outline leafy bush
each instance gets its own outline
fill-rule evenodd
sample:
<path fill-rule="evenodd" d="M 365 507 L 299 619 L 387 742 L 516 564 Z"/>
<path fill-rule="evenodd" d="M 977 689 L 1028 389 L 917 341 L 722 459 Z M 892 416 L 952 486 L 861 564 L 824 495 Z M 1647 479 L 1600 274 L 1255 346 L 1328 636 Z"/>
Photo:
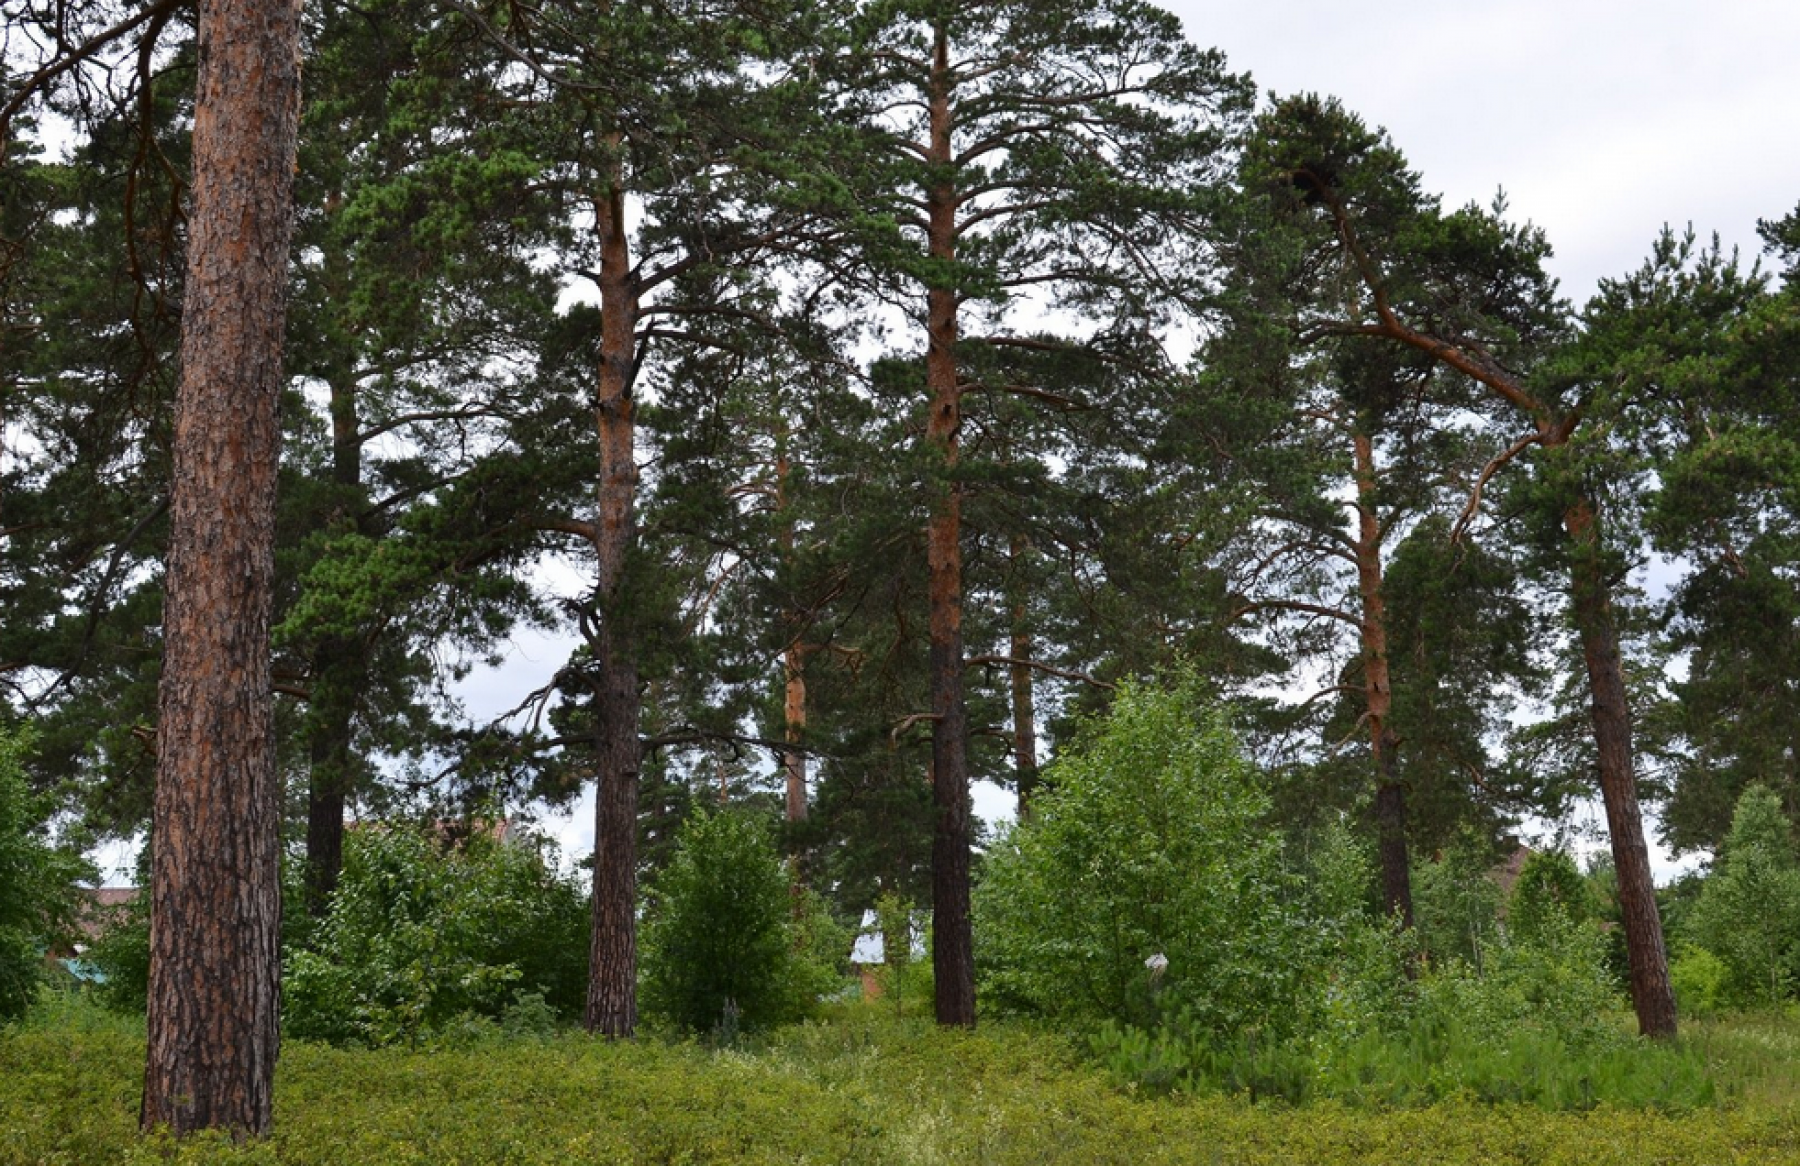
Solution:
<path fill-rule="evenodd" d="M 80 855 L 50 843 L 44 833 L 49 811 L 44 801 L 31 795 L 22 764 L 32 742 L 29 728 L 0 728 L 0 1024 L 20 1017 L 35 998 L 44 973 L 44 951 L 51 944 L 72 939 L 78 903 L 77 882 L 93 873 Z"/>
<path fill-rule="evenodd" d="M 1497 919 L 1501 898 L 1499 888 L 1489 874 L 1493 864 L 1489 848 L 1472 838 L 1459 839 L 1436 861 L 1425 861 L 1414 866 L 1412 882 L 1418 940 L 1430 961 L 1460 960 L 1480 969 L 1487 948 L 1497 941 Z"/>
<path fill-rule="evenodd" d="M 850 935 L 833 921 L 819 898 L 808 891 L 795 898 L 767 822 L 744 812 L 700 813 L 681 826 L 673 857 L 653 883 L 642 935 L 643 1004 L 646 1012 L 683 1031 L 716 1032 L 728 1040 L 737 1031 L 765 1028 L 811 1014 L 821 997 L 842 985 L 841 967 L 850 952 Z"/>
<path fill-rule="evenodd" d="M 351 830 L 346 839 L 343 871 L 328 914 L 316 931 L 313 949 L 287 951 L 284 981 L 284 1020 L 288 1033 L 299 1038 L 383 1045 L 448 1033 L 471 1018 L 496 1022 L 530 1008 L 533 997 L 564 1018 L 578 1014 L 585 992 L 587 910 L 582 892 L 556 874 L 535 849 L 499 842 L 478 830 L 458 845 L 447 845 L 436 830 L 396 828 Z"/>
<path fill-rule="evenodd" d="M 1731 972 L 1724 962 L 1711 952 L 1691 944 L 1679 944 L 1676 948 L 1670 967 L 1670 979 L 1680 1013 L 1684 1016 L 1705 1017 L 1716 1015 L 1728 1006 L 1731 996 L 1730 988 Z"/>
<path fill-rule="evenodd" d="M 1325 1024 L 1309 1035 L 1277 1041 L 1254 1029 L 1221 1041 L 1176 1017 L 1152 1031 L 1106 1024 L 1090 1040 L 1097 1059 L 1119 1079 L 1150 1090 L 1239 1093 L 1300 1104 L 1330 1097 L 1359 1105 L 1426 1106 L 1457 1098 L 1526 1103 L 1552 1109 L 1587 1110 L 1603 1104 L 1684 1111 L 1712 1103 L 1715 1090 L 1700 1051 L 1635 1040 L 1618 1023 L 1621 999 L 1606 968 L 1604 938 L 1595 927 L 1555 916 L 1535 941 L 1491 944 L 1481 975 L 1466 961 L 1453 959 L 1428 968 L 1382 1023 Z"/>
<path fill-rule="evenodd" d="M 897 1017 L 931 1015 L 934 1005 L 935 983 L 931 958 L 930 914 L 915 909 L 911 901 L 888 892 L 879 897 L 875 905 L 875 932 L 882 939 L 883 963 L 872 970 L 881 994 L 882 1005 Z M 922 948 L 924 959 L 916 958 L 915 946 Z"/>
<path fill-rule="evenodd" d="M 1306 1026 L 1302 1030 L 1314 1045 L 1340 1044 L 1369 1032 L 1390 1030 L 1403 1023 L 1415 995 L 1415 986 L 1408 973 L 1418 968 L 1417 934 L 1400 928 L 1398 920 L 1379 916 L 1371 909 L 1370 890 L 1377 884 L 1371 850 L 1340 821 L 1324 831 L 1311 851 L 1306 891 L 1312 918 L 1312 929 L 1321 946 L 1313 967 L 1314 982 Z"/>
<path fill-rule="evenodd" d="M 1465 1025 L 1474 1031 L 1491 1034 L 1496 1044 L 1528 1031 L 1551 1035 L 1575 1048 L 1617 1045 L 1628 1038 L 1616 1019 L 1624 1002 L 1606 962 L 1606 938 L 1597 926 L 1550 913 L 1531 939 L 1511 938 L 1489 947 L 1481 970 L 1461 961 L 1447 961 L 1421 980 L 1418 1018 L 1427 1026 Z"/>
<path fill-rule="evenodd" d="M 116 910 L 87 954 L 106 979 L 98 986 L 98 995 L 106 1006 L 121 1014 L 142 1015 L 147 1007 L 150 949 L 148 894 L 140 893 Z"/>
<path fill-rule="evenodd" d="M 1561 923 L 1589 924 L 1596 916 L 1598 907 L 1591 887 L 1571 856 L 1561 850 L 1533 852 L 1526 858 L 1508 902 L 1507 927 L 1511 935 L 1524 942 L 1531 943 L 1554 932 Z"/>
<path fill-rule="evenodd" d="M 1715 955 L 1728 969 L 1727 994 L 1737 1004 L 1770 1004 L 1791 994 L 1800 965 L 1800 868 L 1778 794 L 1766 787 L 1753 785 L 1742 794 L 1735 811 L 1731 831 L 1691 913 L 1690 928 L 1699 945 Z"/>
<path fill-rule="evenodd" d="M 1317 945 L 1299 905 L 1300 881 L 1284 868 L 1279 839 L 1262 821 L 1269 804 L 1256 771 L 1243 759 L 1220 713 L 1206 708 L 1192 680 L 1168 691 L 1136 683 L 1121 686 L 1108 716 L 1090 724 L 1045 774 L 1048 790 L 1034 802 L 1033 815 L 990 851 L 976 896 L 977 953 L 988 998 L 1052 1015 L 1142 1023 L 1177 1013 L 1200 1032 L 1223 1035 L 1253 1028 L 1289 1030 Z"/>

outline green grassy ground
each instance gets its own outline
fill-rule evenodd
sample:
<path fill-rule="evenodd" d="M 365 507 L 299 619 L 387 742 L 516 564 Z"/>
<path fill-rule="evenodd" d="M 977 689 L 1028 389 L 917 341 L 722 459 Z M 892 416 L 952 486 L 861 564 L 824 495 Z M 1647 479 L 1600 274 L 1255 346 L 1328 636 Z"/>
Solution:
<path fill-rule="evenodd" d="M 139 1139 L 134 1126 L 143 1055 L 141 1028 L 65 1003 L 0 1036 L 0 1163 L 92 1165 L 117 1162 L 348 1163 L 1025 1163 L 1284 1163 L 1749 1163 L 1800 1162 L 1800 1019 L 1754 1017 L 1688 1027 L 1732 1101 L 1680 1115 L 1601 1108 L 1579 1114 L 1454 1102 L 1407 1110 L 1352 1109 L 1330 1102 L 1292 1110 L 1228 1098 L 1138 1097 L 1078 1061 L 1065 1040 L 1000 1024 L 969 1035 L 867 1018 L 788 1031 L 753 1052 L 721 1052 L 648 1040 L 612 1046 L 577 1036 L 489 1041 L 458 1049 L 354 1051 L 291 1042 L 284 1050 L 277 1090 L 277 1130 L 269 1141 L 248 1146 Z"/>

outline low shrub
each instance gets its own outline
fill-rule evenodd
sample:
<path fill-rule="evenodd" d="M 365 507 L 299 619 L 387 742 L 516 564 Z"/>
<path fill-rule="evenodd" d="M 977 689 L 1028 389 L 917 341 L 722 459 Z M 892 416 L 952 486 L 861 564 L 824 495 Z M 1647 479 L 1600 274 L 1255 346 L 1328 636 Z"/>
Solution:
<path fill-rule="evenodd" d="M 1731 996 L 1731 973 L 1726 964 L 1711 952 L 1691 944 L 1679 944 L 1670 965 L 1670 979 L 1682 1017 L 1709 1017 L 1717 1015 L 1728 1006 Z"/>
<path fill-rule="evenodd" d="M 50 811 L 46 801 L 33 795 L 25 779 L 24 760 L 31 747 L 30 727 L 0 726 L 0 1023 L 16 1020 L 28 1010 L 44 980 L 46 948 L 73 940 L 77 904 L 76 882 L 93 874 L 90 866 L 75 852 L 51 842 L 44 827 Z"/>
<path fill-rule="evenodd" d="M 1152 1028 L 1105 1023 L 1090 1038 L 1091 1053 L 1117 1080 L 1155 1092 L 1223 1093 L 1302 1104 L 1328 1098 L 1359 1105 L 1419 1107 L 1459 1098 L 1580 1110 L 1608 1104 L 1682 1112 L 1712 1103 L 1716 1093 L 1703 1055 L 1693 1048 L 1643 1042 L 1628 1035 L 1622 1023 L 1622 1000 L 1608 968 L 1605 935 L 1563 911 L 1548 911 L 1526 930 L 1531 940 L 1492 934 L 1482 946 L 1483 967 L 1457 957 L 1424 966 L 1414 980 L 1398 973 L 1409 938 L 1390 929 L 1341 924 L 1321 1005 L 1311 1026 L 1287 1033 L 1251 1027 L 1224 1038 L 1179 1012 Z"/>
<path fill-rule="evenodd" d="M 315 931 L 312 948 L 286 951 L 283 986 L 284 1030 L 297 1038 L 382 1045 L 448 1036 L 513 1016 L 531 999 L 564 1019 L 577 1016 L 585 998 L 587 910 L 583 892 L 557 874 L 535 848 L 495 840 L 480 830 L 451 846 L 433 828 L 393 828 L 353 830 L 346 839 L 344 866 L 328 914 Z"/>
<path fill-rule="evenodd" d="M 681 825 L 673 857 L 652 883 L 641 938 L 642 1003 L 647 1015 L 684 1032 L 712 1033 L 728 1044 L 739 1031 L 764 1029 L 813 1014 L 822 998 L 841 989 L 852 940 L 814 893 L 791 886 L 788 869 L 777 852 L 769 823 L 746 812 L 700 813 Z"/>
<path fill-rule="evenodd" d="M 1221 712 L 1208 707 L 1192 679 L 1167 690 L 1130 682 L 1121 686 L 1108 715 L 1090 724 L 1045 774 L 1047 790 L 1034 801 L 1032 816 L 988 852 L 974 907 L 984 999 L 1078 1021 L 1153 1024 L 1159 1015 L 1180 1013 L 1188 1023 L 1222 1036 L 1250 1027 L 1287 1028 L 1295 1019 L 1293 1001 L 1303 995 L 1317 944 L 1302 904 L 1301 882 L 1285 865 L 1280 839 L 1263 821 L 1270 804 L 1257 771 L 1244 760 Z"/>
<path fill-rule="evenodd" d="M 1448 1099 L 1432 1104 L 1388 1104 L 1369 1090 L 1301 1105 L 1248 1105 L 1243 1098 L 1122 1090 L 1076 1055 L 1066 1039 L 1015 1023 L 985 1024 L 979 1032 L 945 1032 L 927 1023 L 810 1024 L 776 1031 L 756 1053 L 711 1050 L 697 1043 L 595 1041 L 567 1031 L 547 1039 L 494 1038 L 474 1048 L 338 1048 L 302 1042 L 284 1047 L 276 1078 L 274 1131 L 268 1140 L 239 1144 L 207 1136 L 176 1143 L 135 1132 L 144 1053 L 141 1023 L 95 1014 L 39 1010 L 0 1037 L 0 1166 L 74 1166 L 151 1162 L 361 1166 L 367 1163 L 538 1166 L 576 1162 L 797 1163 L 897 1166 L 973 1162 L 994 1166 L 1161 1166 L 1440 1163 L 1450 1166 L 1640 1166 L 1644 1163 L 1800 1161 L 1800 1130 L 1790 1101 L 1697 1108 L 1678 1115 L 1650 1108 L 1572 1103 L 1559 1112 L 1507 1100 L 1485 1103 L 1468 1053 L 1456 1053 L 1459 1078 L 1434 1085 Z M 1721 1032 L 1745 1072 L 1792 1061 L 1800 1024 L 1769 1014 L 1751 1030 Z M 1554 1062 L 1557 1049 L 1520 1047 L 1559 1075 L 1567 1097 L 1580 1098 L 1583 1071 L 1608 1080 L 1603 1062 Z M 1392 1079 L 1401 1060 L 1428 1081 L 1423 1055 L 1390 1046 L 1344 1069 Z"/>

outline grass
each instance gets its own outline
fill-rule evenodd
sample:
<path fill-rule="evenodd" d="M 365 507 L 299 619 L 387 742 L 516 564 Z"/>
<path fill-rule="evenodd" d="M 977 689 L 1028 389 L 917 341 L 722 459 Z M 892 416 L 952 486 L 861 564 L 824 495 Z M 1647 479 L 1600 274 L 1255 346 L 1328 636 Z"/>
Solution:
<path fill-rule="evenodd" d="M 95 1166 L 106 1163 L 849 1163 L 902 1166 L 936 1163 L 1131 1163 L 1631 1163 L 1800 1162 L 1800 1021 L 1791 1015 L 1743 1017 L 1690 1026 L 1686 1041 L 1703 1055 L 1731 1102 L 1682 1114 L 1602 1106 L 1587 1112 L 1554 1112 L 1519 1104 L 1485 1104 L 1463 1097 L 1415 1108 L 1352 1107 L 1334 1100 L 1300 1106 L 1253 1105 L 1241 1097 L 1149 1096 L 1120 1088 L 1056 1034 L 1006 1023 L 963 1034 L 869 1015 L 783 1031 L 749 1052 L 652 1041 L 608 1045 L 573 1033 L 544 1039 L 494 1038 L 455 1049 L 362 1051 L 291 1042 L 284 1048 L 277 1084 L 277 1128 L 270 1140 L 242 1147 L 207 1138 L 180 1144 L 135 1135 L 143 1052 L 141 1027 L 64 998 L 0 1037 L 0 1163 Z"/>

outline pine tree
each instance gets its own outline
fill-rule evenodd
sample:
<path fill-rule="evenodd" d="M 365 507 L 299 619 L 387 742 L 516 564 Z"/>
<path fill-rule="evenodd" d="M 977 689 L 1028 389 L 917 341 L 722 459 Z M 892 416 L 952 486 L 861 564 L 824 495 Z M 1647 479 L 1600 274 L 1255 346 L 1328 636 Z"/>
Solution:
<path fill-rule="evenodd" d="M 1660 918 L 1657 910 L 1634 770 L 1632 725 L 1614 601 L 1615 545 L 1608 542 L 1601 499 L 1586 474 L 1578 431 L 1602 382 L 1529 376 L 1523 369 L 1542 361 L 1568 326 L 1540 264 L 1547 247 L 1536 232 L 1512 227 L 1472 207 L 1446 216 L 1422 196 L 1396 150 L 1335 103 L 1304 96 L 1279 102 L 1263 121 L 1262 190 L 1333 241 L 1324 253 L 1345 298 L 1311 305 L 1299 324 L 1305 334 L 1397 345 L 1431 355 L 1482 388 L 1495 410 L 1526 430 L 1477 475 L 1478 488 L 1528 450 L 1536 449 L 1537 489 L 1560 531 L 1559 550 L 1566 565 L 1570 609 L 1587 675 L 1600 788 L 1608 819 L 1631 969 L 1631 989 L 1641 1031 L 1650 1036 L 1673 1036 L 1676 1021 Z"/>
<path fill-rule="evenodd" d="M 164 620 L 166 646 L 157 732 L 158 780 L 152 847 L 152 939 L 143 1125 L 184 1133 L 212 1127 L 261 1135 L 269 1126 L 278 1035 L 280 791 L 275 767 L 268 634 L 273 592 L 274 513 L 287 274 L 299 106 L 299 4 L 222 0 L 201 5 L 189 265 L 183 316 L 183 372 L 176 400 L 170 509 L 172 526 Z"/>
<path fill-rule="evenodd" d="M 865 6 L 853 20 L 846 52 L 827 64 L 838 114 L 862 130 L 842 210 L 860 235 L 872 281 L 907 298 L 913 327 L 924 335 L 923 376 L 930 691 L 934 804 L 933 915 L 937 1020 L 949 1026 L 975 1023 L 973 955 L 969 918 L 970 784 L 964 510 L 973 468 L 967 458 L 971 404 L 990 394 L 1033 395 L 1031 386 L 980 380 L 981 351 L 1042 345 L 1042 337 L 1020 333 L 1008 310 L 1029 299 L 1055 303 L 1081 320 L 1068 346 L 1143 332 L 1157 319 L 1156 303 L 1204 267 L 1178 229 L 1200 213 L 1195 196 L 1214 180 L 1224 121 L 1245 109 L 1246 89 L 1224 73 L 1220 57 L 1188 46 L 1174 16 L 1131 0 L 1091 6 L 1036 0 L 976 5 L 949 0 Z"/>

